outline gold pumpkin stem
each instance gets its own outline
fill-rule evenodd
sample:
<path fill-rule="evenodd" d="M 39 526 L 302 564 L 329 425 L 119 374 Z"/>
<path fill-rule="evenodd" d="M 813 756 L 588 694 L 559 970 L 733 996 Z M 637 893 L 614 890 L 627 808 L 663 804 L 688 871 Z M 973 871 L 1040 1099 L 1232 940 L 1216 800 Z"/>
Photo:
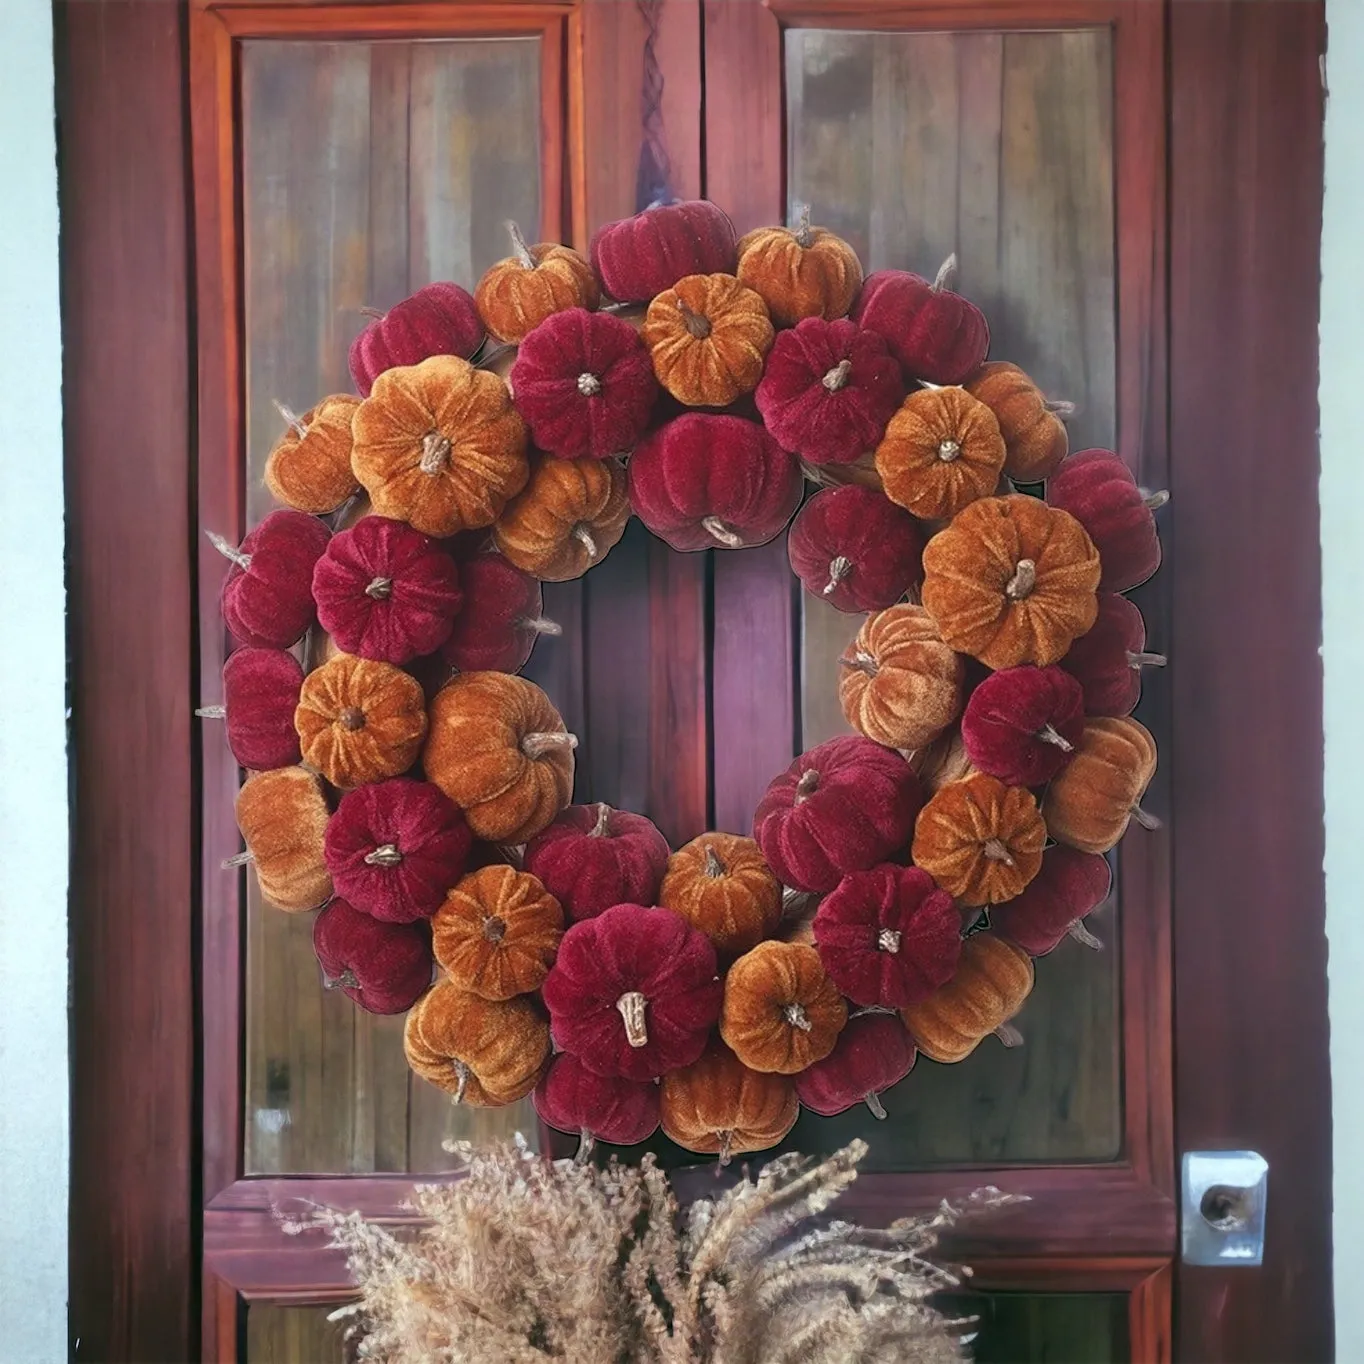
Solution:
<path fill-rule="evenodd" d="M 397 845 L 393 843 L 385 843 L 378 846 L 363 858 L 366 865 L 390 868 L 400 865 L 403 860 L 403 855 Z"/>
<path fill-rule="evenodd" d="M 622 1017 L 629 1046 L 636 1049 L 644 1047 L 648 1042 L 648 1036 L 645 1013 L 647 1002 L 646 998 L 640 991 L 629 991 L 617 999 L 616 1006 Z"/>
<path fill-rule="evenodd" d="M 1035 560 L 1024 558 L 1018 561 L 1014 573 L 1005 585 L 1005 596 L 1012 601 L 1018 601 L 1027 597 L 1035 589 L 1037 576 Z"/>
<path fill-rule="evenodd" d="M 1131 809 L 1131 815 L 1141 827 L 1149 831 L 1160 830 L 1163 826 L 1162 821 L 1156 816 L 1146 811 L 1139 805 L 1134 805 Z"/>
<path fill-rule="evenodd" d="M 585 371 L 577 377 L 576 385 L 579 393 L 585 397 L 595 396 L 601 392 L 602 388 L 601 380 L 595 374 Z"/>
<path fill-rule="evenodd" d="M 338 976 L 334 978 L 324 976 L 323 982 L 325 990 L 329 991 L 340 988 L 359 988 L 360 983 L 352 969 L 348 968 Z"/>
<path fill-rule="evenodd" d="M 1128 666 L 1135 670 L 1139 670 L 1144 667 L 1165 667 L 1169 661 L 1165 655 L 1157 653 L 1127 651 Z"/>
<path fill-rule="evenodd" d="M 1143 489 L 1143 505 L 1148 509 L 1153 511 L 1162 507 L 1168 503 L 1171 497 L 1169 490 L 1163 490 L 1147 493 Z"/>
<path fill-rule="evenodd" d="M 578 742 L 577 736 L 570 733 L 537 731 L 527 733 L 521 740 L 520 748 L 524 755 L 533 760 L 538 759 L 551 750 L 557 748 L 576 749 Z"/>
<path fill-rule="evenodd" d="M 799 779 L 796 786 L 793 804 L 797 806 L 801 804 L 818 789 L 820 778 L 819 773 L 814 767 L 805 771 Z"/>
<path fill-rule="evenodd" d="M 1057 747 L 1064 753 L 1070 753 L 1074 751 L 1074 745 L 1067 740 L 1054 726 L 1048 723 L 1035 733 L 1035 737 L 1044 742 Z"/>
<path fill-rule="evenodd" d="M 579 1131 L 580 1142 L 573 1159 L 574 1166 L 581 1166 L 587 1163 L 595 1146 L 595 1138 L 590 1129 L 583 1127 Z"/>
<path fill-rule="evenodd" d="M 950 438 L 944 440 L 939 444 L 937 453 L 940 461 L 947 463 L 955 461 L 961 455 L 961 445 L 959 441 Z"/>
<path fill-rule="evenodd" d="M 844 358 L 834 367 L 824 374 L 821 381 L 823 388 L 832 393 L 841 390 L 846 384 L 852 368 L 852 363 L 850 359 Z"/>
<path fill-rule="evenodd" d="M 983 853 L 986 858 L 992 861 L 1000 862 L 1011 868 L 1016 864 L 1007 847 L 1000 839 L 993 837 L 986 840 L 983 844 Z"/>
<path fill-rule="evenodd" d="M 702 518 L 701 525 L 712 537 L 728 548 L 741 548 L 744 544 L 742 537 L 728 528 L 720 518 L 712 515 Z"/>
<path fill-rule="evenodd" d="M 598 550 L 598 546 L 586 523 L 578 522 L 572 529 L 571 536 L 580 542 L 586 550 L 590 560 L 596 561 Z"/>
<path fill-rule="evenodd" d="M 386 315 L 385 311 L 369 306 L 363 306 L 358 310 L 362 315 L 374 321 L 382 321 Z"/>
<path fill-rule="evenodd" d="M 893 954 L 899 953 L 903 934 L 899 931 L 890 929 L 881 929 L 878 935 L 877 942 L 878 950 Z"/>
<path fill-rule="evenodd" d="M 457 1083 L 452 1102 L 457 1105 L 463 1102 L 471 1074 L 470 1068 L 464 1061 L 454 1058 L 451 1063 L 457 1078 Z"/>
<path fill-rule="evenodd" d="M 840 665 L 863 673 L 870 678 L 875 678 L 879 671 L 879 666 L 875 657 L 860 649 L 855 651 L 851 659 L 845 656 L 840 658 Z"/>
<path fill-rule="evenodd" d="M 220 865 L 222 869 L 233 869 L 238 868 L 254 861 L 254 854 L 248 849 L 223 860 Z"/>
<path fill-rule="evenodd" d="M 1064 421 L 1074 416 L 1077 409 L 1075 403 L 1067 400 L 1046 400 L 1043 404 L 1044 410 Z"/>
<path fill-rule="evenodd" d="M 732 1148 L 733 1132 L 727 1129 L 719 1132 L 718 1158 L 717 1173 L 730 1164 L 733 1156 Z"/>
<path fill-rule="evenodd" d="M 431 430 L 424 435 L 422 443 L 422 452 L 419 463 L 421 471 L 430 476 L 434 476 L 447 466 L 451 448 L 451 441 L 439 431 Z"/>
<path fill-rule="evenodd" d="M 226 709 L 224 705 L 219 704 L 196 708 L 195 715 L 200 718 L 209 719 L 226 719 Z"/>
<path fill-rule="evenodd" d="M 710 336 L 712 329 L 712 324 L 708 318 L 695 312 L 679 297 L 677 303 L 678 308 L 687 331 L 694 338 L 700 340 Z"/>
<path fill-rule="evenodd" d="M 1086 947 L 1095 950 L 1102 950 L 1104 946 L 1103 942 L 1086 927 L 1082 920 L 1076 920 L 1067 931 L 1069 936 Z"/>
<path fill-rule="evenodd" d="M 482 935 L 485 940 L 491 943 L 500 943 L 505 936 L 507 929 L 506 921 L 496 915 L 490 915 L 483 921 L 482 930 Z"/>
<path fill-rule="evenodd" d="M 1001 1023 L 994 1031 L 994 1034 L 1006 1048 L 1013 1048 L 1023 1045 L 1024 1039 L 1023 1034 L 1009 1022 Z"/>
<path fill-rule="evenodd" d="M 391 595 L 393 583 L 392 577 L 377 576 L 365 587 L 365 595 L 377 601 L 388 599 Z"/>
<path fill-rule="evenodd" d="M 948 288 L 957 271 L 958 263 L 957 255 L 953 251 L 940 267 L 931 286 L 934 293 L 940 292 Z"/>
<path fill-rule="evenodd" d="M 878 1094 L 873 1092 L 865 1095 L 864 1102 L 875 1118 L 879 1120 L 886 1120 L 887 1114 Z"/>
<path fill-rule="evenodd" d="M 307 434 L 307 428 L 298 415 L 293 412 L 289 407 L 277 399 L 272 399 L 272 403 L 287 425 L 301 441 Z"/>
<path fill-rule="evenodd" d="M 610 816 L 613 808 L 603 802 L 599 802 L 597 806 L 597 817 L 593 828 L 589 831 L 589 836 L 596 837 L 602 837 L 607 836 Z"/>
<path fill-rule="evenodd" d="M 796 221 L 792 234 L 798 246 L 807 250 L 813 243 L 813 233 L 811 225 L 811 210 L 809 204 L 803 203 L 797 206 Z"/>
<path fill-rule="evenodd" d="M 705 849 L 706 855 L 703 873 L 707 878 L 716 879 L 724 875 L 727 869 L 724 863 L 710 844 Z"/>
<path fill-rule="evenodd" d="M 783 1010 L 783 1016 L 786 1022 L 795 1028 L 807 1033 L 812 1031 L 813 1025 L 804 1008 L 799 1002 L 793 1002 L 786 1005 Z"/>
<path fill-rule="evenodd" d="M 507 221 L 506 226 L 511 242 L 516 261 L 524 270 L 532 270 L 536 268 L 536 263 L 517 223 L 513 221 Z"/>
<path fill-rule="evenodd" d="M 242 552 L 223 537 L 212 531 L 205 531 L 206 535 L 215 550 L 235 564 L 244 571 L 249 569 L 251 562 L 251 555 Z"/>
<path fill-rule="evenodd" d="M 840 555 L 830 560 L 828 581 L 822 590 L 822 595 L 826 597 L 831 595 L 839 585 L 851 572 L 853 568 L 853 563 L 848 557 Z"/>
<path fill-rule="evenodd" d="M 521 617 L 516 623 L 518 627 L 529 630 L 534 633 L 552 636 L 558 636 L 562 634 L 562 627 L 559 623 L 542 616 L 535 617 Z"/>

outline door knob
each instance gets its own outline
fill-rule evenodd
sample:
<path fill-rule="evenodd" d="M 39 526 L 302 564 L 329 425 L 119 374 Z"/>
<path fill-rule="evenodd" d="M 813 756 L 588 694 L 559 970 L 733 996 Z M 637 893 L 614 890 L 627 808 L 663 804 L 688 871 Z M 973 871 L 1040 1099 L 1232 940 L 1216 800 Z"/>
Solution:
<path fill-rule="evenodd" d="M 1181 1255 L 1187 1265 L 1256 1266 L 1262 1264 L 1266 1208 L 1268 1162 L 1254 1151 L 1196 1151 L 1183 1154 L 1182 1171 Z"/>

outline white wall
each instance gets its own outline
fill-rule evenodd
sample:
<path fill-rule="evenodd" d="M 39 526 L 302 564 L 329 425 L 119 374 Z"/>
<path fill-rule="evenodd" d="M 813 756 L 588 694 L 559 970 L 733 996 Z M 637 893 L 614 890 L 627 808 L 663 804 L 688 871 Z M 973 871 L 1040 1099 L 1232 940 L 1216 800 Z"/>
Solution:
<path fill-rule="evenodd" d="M 0 1359 L 48 1364 L 66 1359 L 68 1149 L 67 944 L 68 827 L 62 420 L 51 0 L 0 0 L 0 299 L 0 368 L 7 394 L 0 406 L 0 801 L 0 1272 Z"/>

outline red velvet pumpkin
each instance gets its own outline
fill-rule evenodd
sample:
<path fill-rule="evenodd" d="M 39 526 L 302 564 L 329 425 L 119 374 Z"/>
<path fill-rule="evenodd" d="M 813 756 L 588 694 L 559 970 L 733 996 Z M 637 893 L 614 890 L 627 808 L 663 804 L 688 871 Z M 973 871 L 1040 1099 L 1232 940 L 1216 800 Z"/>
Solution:
<path fill-rule="evenodd" d="M 638 1081 L 617 1076 L 607 1077 L 594 1074 L 574 1055 L 564 1052 L 554 1058 L 534 1090 L 533 1102 L 540 1119 L 555 1130 L 580 1134 L 583 1144 L 578 1157 L 584 1157 L 596 1139 L 615 1145 L 634 1145 L 647 1139 L 657 1129 L 659 1121 L 659 1087 L 651 1081 Z"/>
<path fill-rule="evenodd" d="M 316 619 L 311 584 L 315 564 L 327 547 L 331 532 L 319 518 L 292 510 L 277 510 L 267 515 L 235 549 L 220 537 L 209 535 L 215 547 L 231 561 L 221 589 L 221 611 L 227 628 L 241 643 L 263 647 L 288 648 L 298 641 Z"/>
<path fill-rule="evenodd" d="M 851 317 L 862 326 L 883 336 L 907 376 L 944 385 L 962 384 L 985 360 L 989 349 L 989 328 L 979 308 L 947 287 L 957 264 L 955 254 L 946 261 L 933 282 L 902 270 L 880 270 L 867 276 Z"/>
<path fill-rule="evenodd" d="M 349 353 L 350 372 L 360 394 L 368 398 L 375 378 L 390 368 L 415 365 L 432 356 L 444 354 L 467 358 L 476 352 L 484 339 L 484 326 L 471 295 L 456 283 L 440 282 L 427 285 L 373 321 L 352 341 Z"/>
<path fill-rule="evenodd" d="M 831 322 L 810 316 L 777 335 L 754 398 L 768 430 L 784 448 L 813 464 L 841 464 L 854 461 L 879 444 L 888 422 L 904 397 L 904 384 L 898 364 L 881 336 L 845 319 Z"/>
<path fill-rule="evenodd" d="M 709 940 L 670 910 L 623 904 L 569 927 L 562 940 L 556 960 L 542 988 L 542 998 L 551 1015 L 551 1033 L 560 1048 L 576 1055 L 595 1073 L 644 1081 L 692 1063 L 700 1056 L 719 1015 L 723 991 L 718 975 L 715 951 Z"/>
<path fill-rule="evenodd" d="M 832 891 L 847 872 L 870 869 L 908 845 L 922 798 L 918 782 L 907 762 L 897 753 L 860 737 L 841 737 L 827 741 L 799 757 L 767 789 L 755 813 L 754 835 L 769 865 L 785 885 L 800 891 L 825 892 Z"/>
<path fill-rule="evenodd" d="M 618 904 L 654 905 L 670 853 L 668 843 L 653 823 L 645 817 L 602 804 L 570 806 L 527 844 L 523 859 L 524 869 L 535 875 L 560 902 L 570 921 L 589 919 Z"/>
<path fill-rule="evenodd" d="M 303 671 L 296 658 L 285 650 L 247 647 L 237 650 L 228 657 L 222 671 L 223 698 L 228 746 L 236 761 L 247 770 L 264 771 L 300 763 L 300 747 L 293 719 L 303 679 Z"/>
<path fill-rule="evenodd" d="M 459 809 L 433 784 L 408 778 L 395 778 L 358 787 L 344 795 L 326 827 L 325 858 L 337 892 L 356 908 L 377 919 L 390 922 L 406 922 L 429 917 L 440 907 L 448 890 L 465 874 L 474 839 Z"/>
<path fill-rule="evenodd" d="M 433 540 L 403 522 L 379 516 L 365 516 L 352 527 L 335 533 L 313 571 L 313 592 L 320 624 L 340 650 L 358 656 L 400 665 L 435 651 L 448 637 L 462 601 L 457 569 L 451 556 Z"/>
<path fill-rule="evenodd" d="M 636 329 L 616 316 L 573 308 L 552 314 L 532 330 L 521 343 L 509 377 L 515 406 L 527 423 L 534 446 L 545 452 L 566 459 L 601 458 L 630 453 L 643 435 L 659 390 L 650 356 Z"/>
<path fill-rule="evenodd" d="M 878 1120 L 887 1117 L 879 1096 L 909 1074 L 916 1057 L 915 1042 L 897 1015 L 881 1013 L 871 1013 L 852 1017 L 839 1036 L 832 1053 L 795 1076 L 796 1091 L 802 1106 L 822 1116 L 835 1116 L 864 1101 Z"/>
<path fill-rule="evenodd" d="M 899 601 L 922 580 L 923 535 L 915 519 L 876 490 L 854 484 L 819 491 L 805 503 L 792 524 L 787 542 L 792 569 L 810 594 L 818 596 L 840 611 L 861 613 L 883 609 Z"/>
<path fill-rule="evenodd" d="M 1161 548 L 1152 511 L 1169 499 L 1165 492 L 1148 494 L 1138 487 L 1135 476 L 1120 456 L 1108 450 L 1090 449 L 1067 456 L 1046 486 L 1048 504 L 1066 510 L 1080 522 L 1097 548 L 1101 563 L 1100 591 L 1121 593 L 1139 585 L 1153 575 L 1161 561 Z"/>
<path fill-rule="evenodd" d="M 389 1015 L 407 1011 L 431 985 L 433 962 L 426 925 L 381 922 L 361 912 L 342 899 L 333 899 L 318 915 L 313 926 L 313 947 L 328 989 L 340 988 L 345 995 L 367 1012 Z"/>
<path fill-rule="evenodd" d="M 648 528 L 679 551 L 750 547 L 767 542 L 781 532 L 799 505 L 804 484 L 798 464 L 760 425 L 733 415 L 685 414 L 655 431 L 638 448 L 628 465 L 631 506 Z"/>
<path fill-rule="evenodd" d="M 1044 852 L 1040 871 L 1017 898 L 990 908 L 990 929 L 1034 957 L 1048 954 L 1069 935 L 1092 947 L 1101 945 L 1083 926 L 1082 920 L 1107 899 L 1112 885 L 1111 869 L 1103 855 L 1081 851 L 1058 843 Z"/>
<path fill-rule="evenodd" d="M 1067 764 L 1084 730 L 1083 690 L 1075 678 L 1055 665 L 1046 667 L 1021 666 L 992 673 L 973 690 L 962 717 L 961 734 L 968 759 L 977 771 L 987 773 L 1009 786 L 1030 787 L 1045 785 Z"/>
<path fill-rule="evenodd" d="M 847 874 L 821 902 L 813 920 L 813 938 L 827 972 L 844 996 L 857 1005 L 901 1008 L 927 997 L 953 976 L 961 948 L 961 918 L 954 901 L 924 870 L 885 863 L 871 869 Z"/>
<path fill-rule="evenodd" d="M 461 562 L 459 572 L 464 600 L 451 632 L 439 651 L 448 664 L 461 671 L 489 671 L 518 672 L 527 662 L 539 634 L 560 634 L 562 628 L 542 615 L 542 593 L 539 581 L 511 565 L 500 553 L 483 551 Z"/>
<path fill-rule="evenodd" d="M 663 204 L 599 228 L 589 246 L 590 261 L 607 294 L 621 302 L 648 302 L 687 275 L 733 273 L 737 260 L 737 236 L 728 215 L 709 201 L 697 200 Z"/>
<path fill-rule="evenodd" d="M 1135 708 L 1141 694 L 1141 671 L 1146 666 L 1164 667 L 1167 661 L 1164 655 L 1147 652 L 1145 624 L 1140 611 L 1131 601 L 1121 595 L 1105 593 L 1099 595 L 1097 620 L 1088 632 L 1074 641 L 1059 666 L 1078 680 L 1083 690 L 1086 714 L 1116 717 L 1129 715 Z"/>

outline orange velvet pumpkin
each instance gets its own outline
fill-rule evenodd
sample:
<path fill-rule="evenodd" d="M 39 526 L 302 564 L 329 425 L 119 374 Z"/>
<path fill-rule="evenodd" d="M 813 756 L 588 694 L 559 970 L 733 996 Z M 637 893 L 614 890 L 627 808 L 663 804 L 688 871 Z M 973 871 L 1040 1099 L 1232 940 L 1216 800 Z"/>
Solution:
<path fill-rule="evenodd" d="M 534 875 L 496 864 L 478 869 L 462 878 L 448 894 L 432 919 L 432 947 L 436 959 L 453 983 L 489 1000 L 502 1000 L 539 989 L 552 964 L 563 932 L 563 914 L 560 904 Z"/>
<path fill-rule="evenodd" d="M 422 532 L 439 538 L 490 525 L 528 479 L 525 430 L 503 380 L 452 355 L 435 355 L 415 366 L 386 370 L 375 379 L 371 393 L 356 410 L 353 421 L 352 466 L 358 481 L 366 488 L 376 514 L 408 522 Z"/>
<path fill-rule="evenodd" d="M 414 764 L 428 727 L 421 685 L 406 672 L 388 663 L 338 653 L 304 679 L 295 716 L 303 759 L 336 787 L 347 789 L 401 774 Z"/>
<path fill-rule="evenodd" d="M 965 905 L 976 906 L 1003 902 L 1018 896 L 1040 869 L 1047 831 L 1033 795 L 1024 787 L 1008 787 L 993 777 L 979 773 L 945 785 L 922 807 L 916 822 L 912 851 L 913 863 L 930 874 L 938 885 Z"/>
<path fill-rule="evenodd" d="M 351 394 L 327 396 L 300 417 L 281 405 L 280 410 L 287 428 L 271 450 L 264 469 L 264 481 L 272 496 L 283 505 L 306 513 L 323 514 L 332 512 L 360 488 L 352 468 L 352 418 L 361 400 Z"/>
<path fill-rule="evenodd" d="M 951 518 L 972 502 L 996 492 L 1005 458 L 1005 443 L 992 410 L 958 386 L 917 390 L 909 395 L 889 423 L 874 458 L 886 495 L 914 515 L 927 520 Z"/>
<path fill-rule="evenodd" d="M 844 716 L 860 734 L 887 747 L 915 750 L 929 743 L 953 722 L 961 712 L 964 666 L 960 656 L 940 640 L 934 621 L 921 606 L 895 605 L 870 616 L 839 661 L 838 693 Z"/>
<path fill-rule="evenodd" d="M 842 318 L 848 313 L 864 278 L 860 261 L 852 245 L 828 230 L 810 225 L 808 206 L 803 208 L 795 228 L 775 227 L 760 228 L 746 234 L 738 243 L 737 279 L 762 297 L 774 322 L 782 326 L 791 326 L 805 317 Z"/>
<path fill-rule="evenodd" d="M 543 581 L 563 581 L 581 576 L 603 559 L 622 536 L 631 511 L 624 467 L 618 460 L 585 458 L 574 460 L 543 456 L 537 460 L 527 486 L 508 504 L 492 530 L 495 545 L 509 562 Z"/>
<path fill-rule="evenodd" d="M 699 1154 L 718 1154 L 722 1166 L 734 1155 L 767 1149 L 781 1141 L 793 1126 L 800 1111 L 794 1084 L 787 1076 L 757 1072 L 744 1065 L 726 1046 L 714 1040 L 700 1059 L 689 1066 L 664 1073 L 660 1083 L 660 1119 L 664 1133 L 677 1144 Z"/>
<path fill-rule="evenodd" d="M 970 761 L 958 726 L 954 725 L 929 744 L 911 753 L 909 762 L 924 789 L 930 794 L 935 793 L 948 783 L 973 775 L 976 770 Z"/>
<path fill-rule="evenodd" d="M 722 1038 L 744 1064 L 757 1071 L 794 1074 L 830 1054 L 847 1019 L 847 1005 L 826 973 L 816 949 L 802 944 L 767 941 L 760 944 L 734 962 L 725 978 L 720 1030 Z"/>
<path fill-rule="evenodd" d="M 929 541 L 923 556 L 925 575 L 921 596 L 945 643 L 999 671 L 1026 663 L 1047 666 L 1063 658 L 1074 639 L 1087 632 L 1097 619 L 1100 559 L 1091 539 L 1076 519 L 1027 495 L 1015 494 L 976 501 Z"/>
<path fill-rule="evenodd" d="M 1137 721 L 1129 717 L 1095 717 L 1086 721 L 1083 734 L 1069 763 L 1052 781 L 1045 794 L 1042 812 L 1049 834 L 1057 841 L 1089 853 L 1104 853 L 1118 844 L 1133 817 L 1154 828 L 1157 822 L 1140 809 L 1139 802 L 1155 772 L 1157 755 L 1154 737 Z"/>
<path fill-rule="evenodd" d="M 531 1092 L 550 1053 L 549 1025 L 540 1007 L 525 995 L 501 1001 L 488 1001 L 443 979 L 420 998 L 408 1014 L 404 1030 L 404 1048 L 410 1069 L 452 1096 L 455 1101 L 478 1107 L 502 1107 Z"/>
<path fill-rule="evenodd" d="M 548 825 L 571 800 L 576 737 L 567 733 L 562 718 L 541 689 L 523 678 L 498 672 L 474 672 L 457 675 L 432 699 L 430 717 L 430 733 L 423 757 L 426 776 L 460 807 L 476 837 L 499 843 L 522 844 Z"/>
<path fill-rule="evenodd" d="M 974 934 L 963 943 L 955 977 L 924 1000 L 901 1010 L 901 1017 L 921 1052 L 937 1062 L 954 1063 L 970 1055 L 984 1038 L 997 1030 L 1009 1046 L 1021 1039 L 1006 1025 L 1025 1003 L 1034 983 L 1033 964 L 1027 953 L 989 932 Z"/>
<path fill-rule="evenodd" d="M 775 932 L 782 915 L 782 887 L 753 839 L 725 833 L 706 833 L 671 855 L 658 895 L 658 903 L 676 912 L 708 937 L 720 953 L 744 953 Z"/>
<path fill-rule="evenodd" d="M 641 334 L 650 351 L 657 380 L 679 401 L 690 406 L 726 406 L 756 387 L 775 334 L 762 297 L 729 274 L 686 276 L 651 302 Z"/>
<path fill-rule="evenodd" d="M 577 252 L 561 244 L 545 243 L 528 246 L 515 222 L 507 224 L 514 254 L 490 266 L 479 281 L 474 294 L 475 305 L 488 331 L 500 341 L 516 343 L 551 314 L 575 307 L 595 310 L 601 293 L 590 263 Z"/>
<path fill-rule="evenodd" d="M 1005 445 L 1004 473 L 1016 482 L 1025 483 L 1041 482 L 1050 477 L 1068 452 L 1068 435 L 1061 417 L 1072 409 L 1070 404 L 1049 402 L 1025 372 L 1008 361 L 987 361 L 965 385 L 967 391 L 990 408 L 998 423 Z"/>
<path fill-rule="evenodd" d="M 324 838 L 329 815 L 321 784 L 316 776 L 302 767 L 294 766 L 250 774 L 236 798 L 236 818 L 265 899 L 274 906 L 291 913 L 315 909 L 329 898 L 334 887 L 324 857 Z"/>

